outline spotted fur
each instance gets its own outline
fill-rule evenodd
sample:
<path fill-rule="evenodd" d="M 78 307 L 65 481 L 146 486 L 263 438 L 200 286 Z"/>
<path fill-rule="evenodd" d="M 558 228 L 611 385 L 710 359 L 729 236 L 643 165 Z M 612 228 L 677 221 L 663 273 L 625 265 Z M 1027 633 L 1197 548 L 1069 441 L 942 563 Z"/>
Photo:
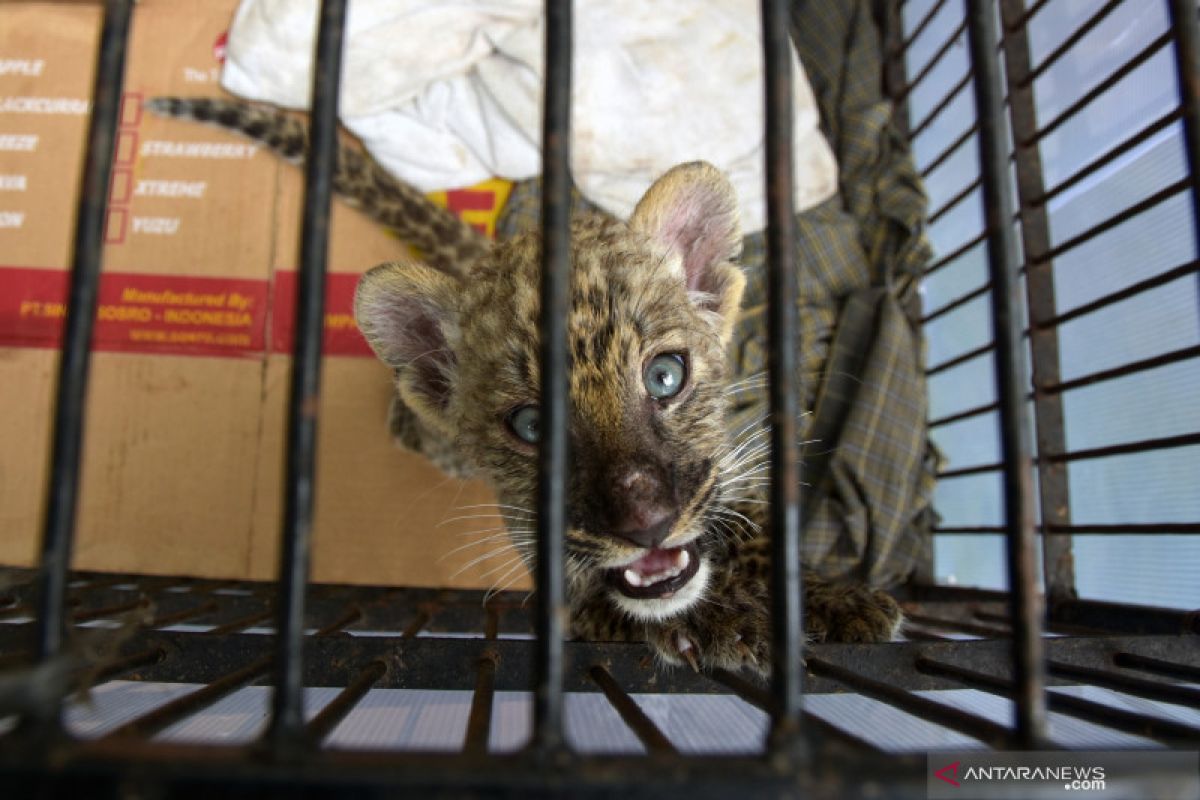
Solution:
<path fill-rule="evenodd" d="M 727 180 L 709 164 L 693 163 L 673 168 L 650 188 L 627 223 L 598 215 L 576 215 L 571 228 L 571 303 L 568 322 L 570 479 L 568 484 L 567 579 L 573 633 L 589 640 L 646 640 L 665 663 L 765 671 L 769 664 L 769 541 L 765 533 L 766 426 L 730 432 L 726 420 L 732 380 L 726 359 L 745 281 L 736 263 L 741 241 L 735 197 Z M 538 403 L 539 234 L 531 231 L 486 249 L 465 233 L 419 226 L 418 246 L 439 257 L 386 263 L 366 273 L 359 284 L 354 311 L 361 331 L 396 377 L 397 398 L 391 427 L 404 445 L 428 454 L 449 471 L 482 477 L 494 487 L 515 547 L 532 564 L 532 519 L 537 487 L 536 446 L 514 435 L 513 412 Z M 806 629 L 818 641 L 882 641 L 893 637 L 902 615 L 889 595 L 858 584 L 829 582 L 810 572 L 805 581 Z M 612 574 L 650 550 L 693 547 L 700 565 L 684 586 L 661 597 L 637 599 L 615 589 Z M 432 207 L 409 188 L 358 195 L 364 210 L 411 237 L 414 222 L 399 219 L 420 205 L 417 221 L 428 219 Z M 647 393 L 645 365 L 664 353 L 686 365 L 686 381 L 678 395 L 659 401 Z M 203 117 L 255 135 L 250 119 L 284 120 L 294 136 L 299 125 L 272 112 L 228 114 L 221 103 L 209 103 Z M 342 155 L 339 174 L 348 162 L 371 164 L 362 155 Z M 354 191 L 362 184 L 339 178 L 339 191 Z M 200 105 L 191 102 L 180 108 L 198 119 Z"/>

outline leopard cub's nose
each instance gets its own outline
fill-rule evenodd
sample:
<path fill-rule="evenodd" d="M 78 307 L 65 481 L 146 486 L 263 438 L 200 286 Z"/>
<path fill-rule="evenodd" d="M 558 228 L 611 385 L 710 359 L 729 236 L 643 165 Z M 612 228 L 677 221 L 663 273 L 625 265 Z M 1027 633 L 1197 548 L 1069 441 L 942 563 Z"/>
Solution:
<path fill-rule="evenodd" d="M 649 548 L 658 546 L 669 534 L 678 514 L 674 504 L 669 501 L 669 494 L 664 482 L 645 469 L 636 468 L 625 471 L 615 479 L 613 487 L 613 534 L 636 545 Z"/>

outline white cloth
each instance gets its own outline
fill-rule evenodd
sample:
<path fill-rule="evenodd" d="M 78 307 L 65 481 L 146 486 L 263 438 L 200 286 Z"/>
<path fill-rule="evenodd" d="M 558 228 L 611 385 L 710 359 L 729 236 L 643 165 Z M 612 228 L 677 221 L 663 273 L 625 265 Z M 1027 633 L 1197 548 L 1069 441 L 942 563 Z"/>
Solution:
<path fill-rule="evenodd" d="M 675 164 L 700 159 L 712 162 L 729 176 L 738 194 L 746 233 L 765 227 L 762 59 L 759 8 L 754 0 L 576 0 L 572 106 L 571 173 L 583 196 L 624 219 L 654 179 Z M 540 107 L 542 91 L 542 3 L 529 0 L 355 0 L 349 4 L 339 117 L 383 166 L 399 178 L 426 191 L 464 187 L 494 176 L 518 180 L 540 173 Z M 230 32 L 222 85 L 234 94 L 291 108 L 307 108 L 317 0 L 242 0 Z M 795 187 L 796 210 L 808 208 L 836 193 L 837 171 L 834 156 L 820 131 L 812 90 L 793 51 Z"/>

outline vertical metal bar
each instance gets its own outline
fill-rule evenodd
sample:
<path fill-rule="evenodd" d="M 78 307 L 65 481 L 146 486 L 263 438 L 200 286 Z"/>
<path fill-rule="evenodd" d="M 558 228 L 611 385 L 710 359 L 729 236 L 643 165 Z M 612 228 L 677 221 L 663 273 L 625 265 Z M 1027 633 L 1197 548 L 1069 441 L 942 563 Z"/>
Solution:
<path fill-rule="evenodd" d="M 1200 25 L 1194 0 L 1168 0 L 1174 37 L 1174 50 L 1180 97 L 1185 148 L 1191 182 L 1193 215 L 1193 240 L 1200 251 Z M 1200 278 L 1197 282 L 1198 297 L 1200 297 Z"/>
<path fill-rule="evenodd" d="M 771 737 L 774 751 L 797 755 L 802 708 L 802 594 L 799 539 L 801 471 L 798 456 L 799 391 L 797 306 L 798 290 L 794 237 L 792 130 L 792 83 L 788 4 L 779 0 L 762 0 L 764 58 L 767 219 L 768 313 L 771 443 L 770 529 L 772 540 L 772 666 L 771 689 L 774 704 Z"/>
<path fill-rule="evenodd" d="M 1026 297 L 1029 309 L 1037 452 L 1042 454 L 1066 451 L 1062 394 L 1039 392 L 1036 387 L 1060 383 L 1061 374 L 1057 327 L 1041 325 L 1057 313 L 1052 259 L 1036 258 L 1052 248 L 1045 204 L 1034 200 L 1044 196 L 1044 174 L 1038 144 L 1015 146 L 1015 158 L 1023 251 L 1027 254 Z M 1042 529 L 1045 593 L 1051 604 L 1076 597 L 1071 537 L 1043 535 L 1047 526 L 1071 525 L 1067 464 L 1042 459 L 1038 469 Z M 1032 73 L 1028 34 L 1023 26 L 1007 28 L 1002 45 L 1010 89 L 1009 99 L 1013 137 L 1017 143 L 1031 141 L 1038 127 L 1033 82 L 1026 79 Z M 1025 15 L 1025 0 L 1004 0 L 1000 8 L 1003 20 L 1017 20 Z"/>
<path fill-rule="evenodd" d="M 1023 345 L 1017 244 L 1014 231 L 1004 101 L 1004 90 L 997 53 L 996 7 L 989 3 L 968 3 L 966 8 L 969 45 L 975 78 L 974 89 L 980 124 L 980 162 L 986 222 L 989 273 L 993 288 L 991 293 L 1001 431 L 1009 593 L 1013 623 L 1013 663 L 1016 737 L 1018 745 L 1035 749 L 1045 738 L 1046 714 L 1044 650 L 1040 632 L 1044 606 L 1036 582 L 1030 427 L 1025 405 L 1023 383 L 1026 372 Z"/>
<path fill-rule="evenodd" d="M 543 118 L 542 258 L 540 328 L 541 389 L 537 552 L 535 575 L 537 592 L 533 748 L 548 753 L 563 747 L 563 639 L 566 621 L 563 571 L 566 500 L 568 388 L 567 359 L 567 316 L 570 300 L 570 218 L 569 134 L 572 42 L 572 2 L 546 0 L 545 91 Z"/>
<path fill-rule="evenodd" d="M 315 493 L 315 469 L 326 268 L 333 172 L 337 141 L 337 114 L 346 0 L 322 0 L 318 25 L 313 80 L 308 156 L 305 173 L 305 188 L 295 320 L 296 335 L 290 390 L 278 612 L 271 724 L 268 735 L 276 742 L 299 741 L 303 734 L 302 668 L 305 596 L 310 560 L 310 545 Z"/>
<path fill-rule="evenodd" d="M 105 214 L 122 93 L 126 52 L 132 12 L 132 0 L 109 0 L 106 6 L 98 53 L 81 196 L 77 214 L 71 279 L 59 366 L 51 455 L 38 580 L 37 655 L 44 660 L 59 654 L 65 636 L 67 574 L 71 559 L 78 498 L 86 395 L 94 319 L 97 308 Z"/>

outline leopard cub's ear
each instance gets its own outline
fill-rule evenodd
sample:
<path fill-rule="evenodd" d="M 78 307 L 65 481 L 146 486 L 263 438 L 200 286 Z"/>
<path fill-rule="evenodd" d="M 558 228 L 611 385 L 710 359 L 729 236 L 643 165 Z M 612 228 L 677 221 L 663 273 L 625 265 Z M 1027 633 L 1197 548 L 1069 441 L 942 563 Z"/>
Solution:
<path fill-rule="evenodd" d="M 446 274 L 415 261 L 385 263 L 363 274 L 356 291 L 354 309 L 357 325 L 378 357 L 395 370 L 400 398 L 427 424 L 437 430 L 452 432 L 447 412 L 458 368 L 456 349 L 460 339 L 456 299 L 462 289 L 459 282 Z"/>
<path fill-rule="evenodd" d="M 677 258 L 690 296 L 699 307 L 720 315 L 722 341 L 730 338 L 745 283 L 744 275 L 735 263 L 741 252 L 742 240 L 739 211 L 733 187 L 720 170 L 705 162 L 691 162 L 674 167 L 663 175 L 649 188 L 636 207 L 629 222 L 631 228 L 644 234 Z"/>

